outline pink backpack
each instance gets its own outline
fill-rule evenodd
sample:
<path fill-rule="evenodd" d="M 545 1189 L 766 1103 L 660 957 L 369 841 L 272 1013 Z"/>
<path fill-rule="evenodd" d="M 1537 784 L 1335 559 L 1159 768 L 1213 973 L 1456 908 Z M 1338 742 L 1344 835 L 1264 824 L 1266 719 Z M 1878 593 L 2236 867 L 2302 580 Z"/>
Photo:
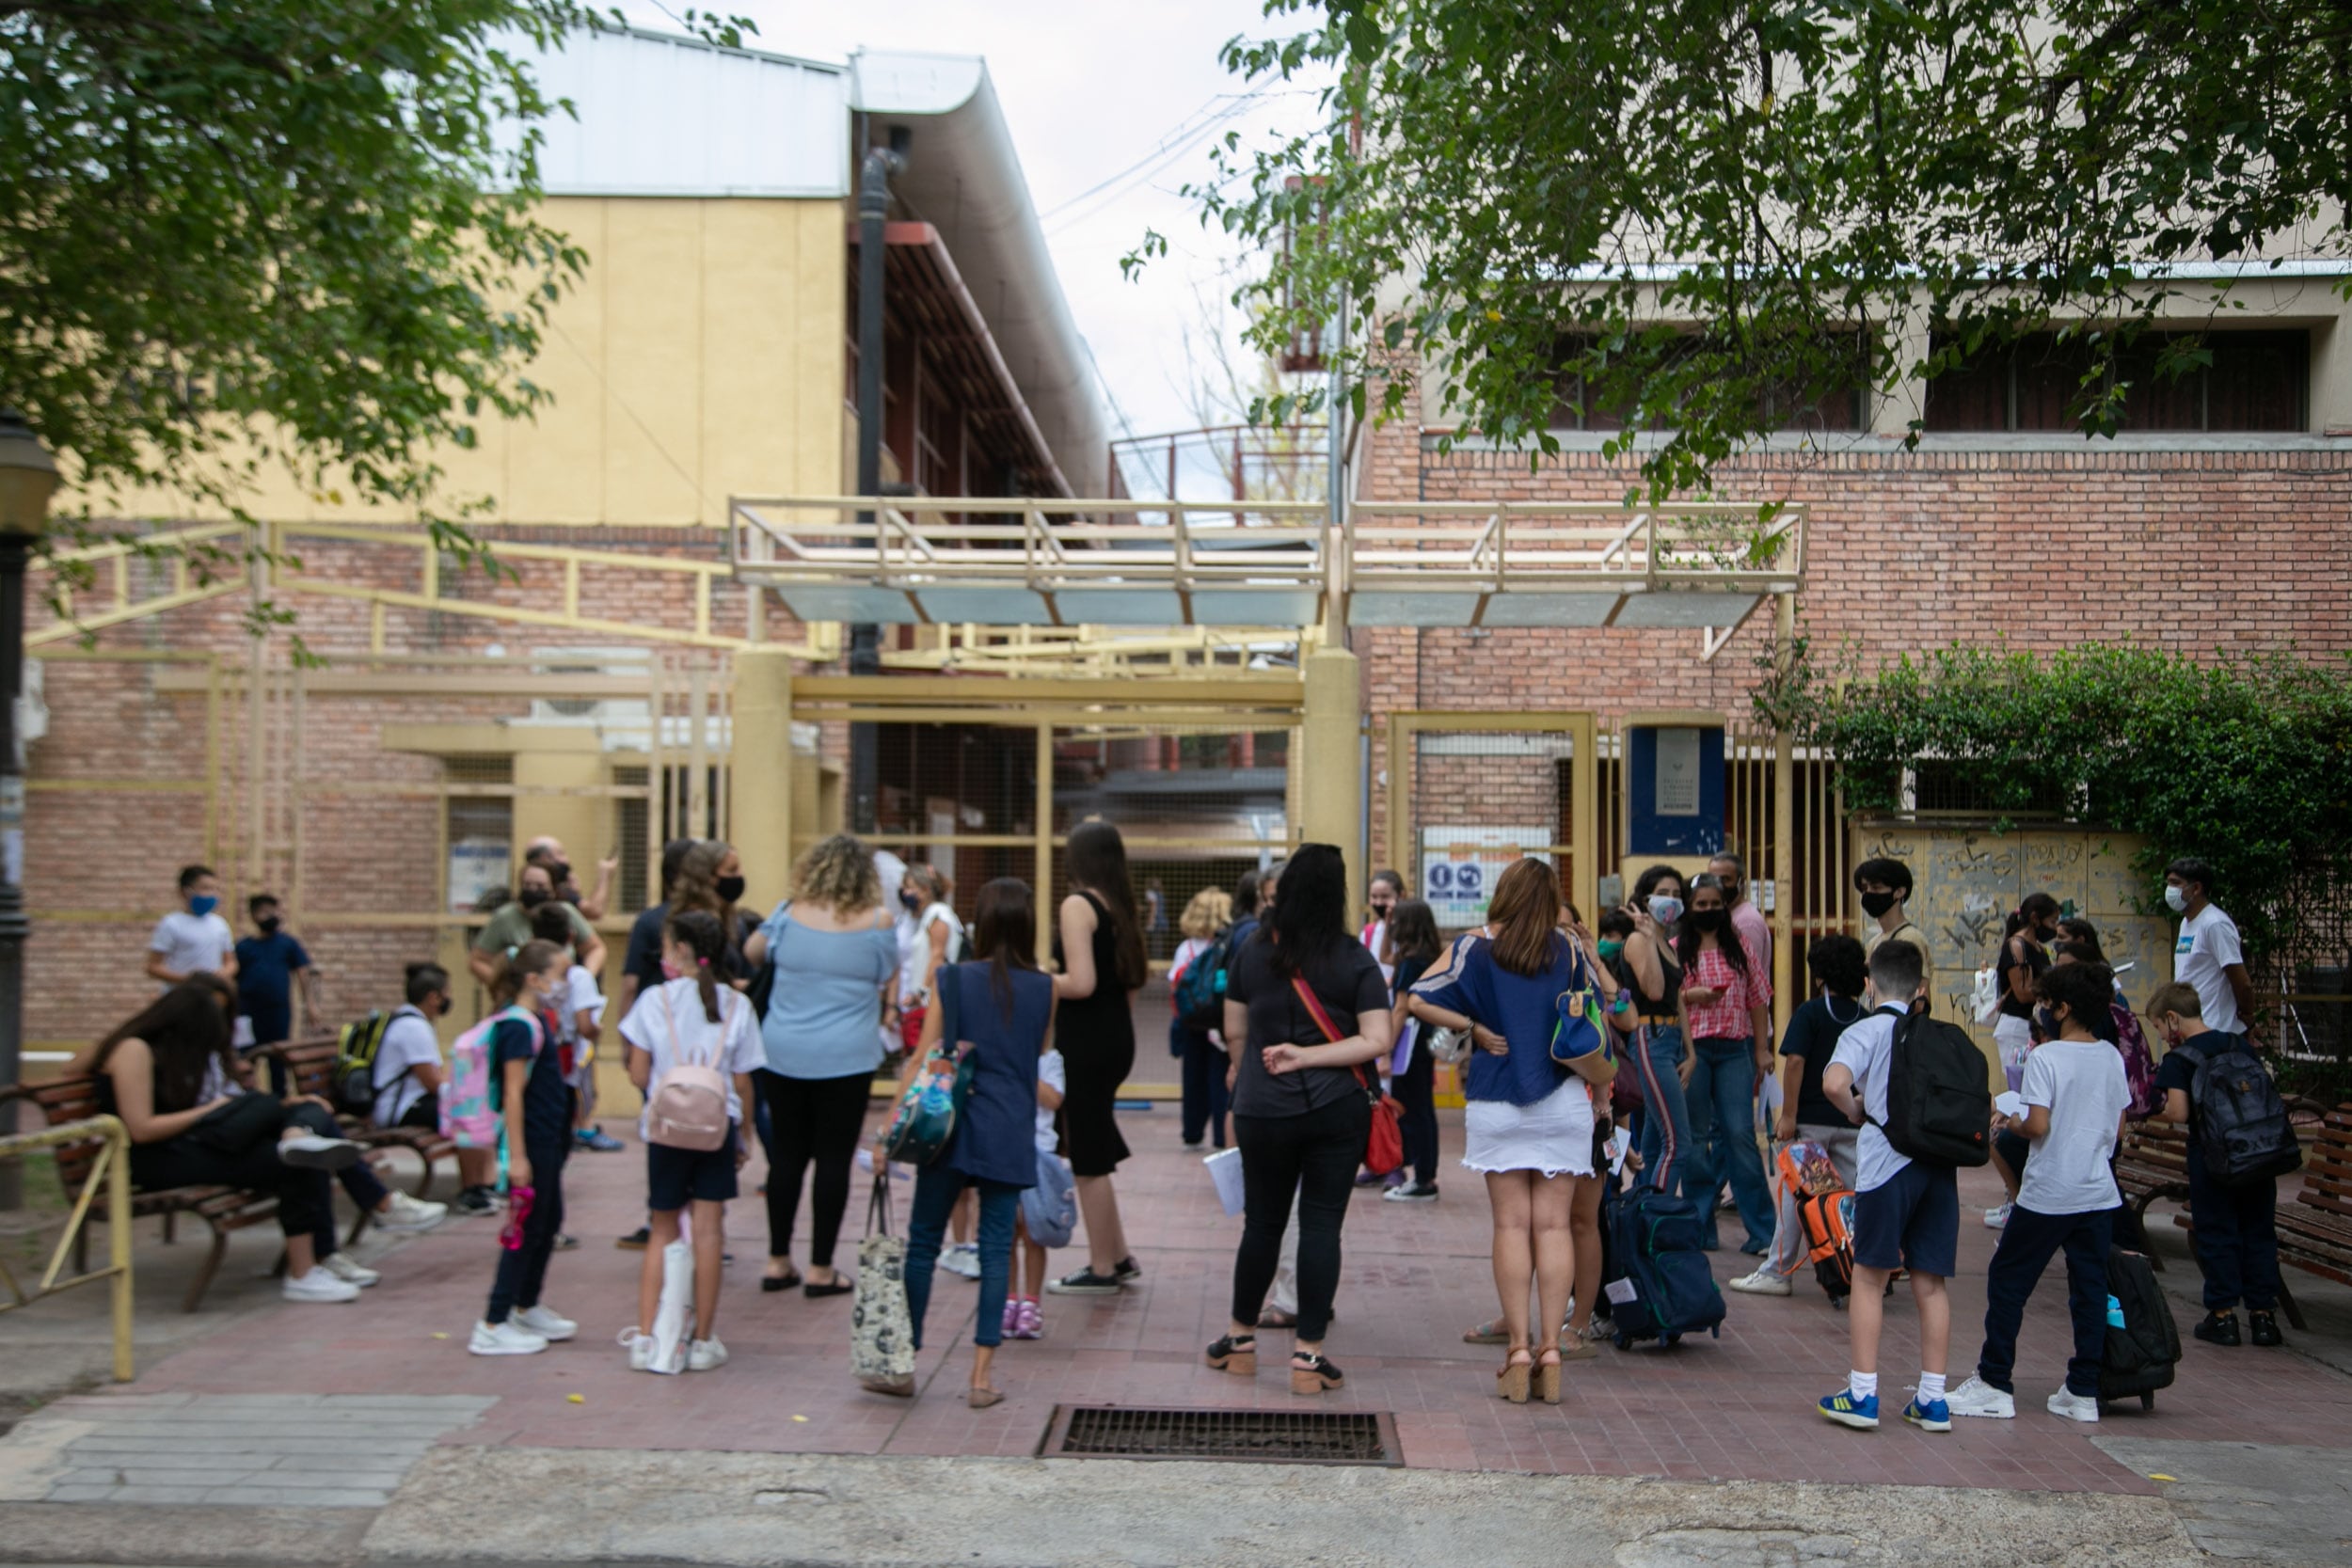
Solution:
<path fill-rule="evenodd" d="M 2111 1005 L 2111 1016 L 2118 1031 L 2118 1049 L 2122 1057 L 2132 1098 L 2128 1115 L 2134 1120 L 2151 1117 L 2164 1103 L 2166 1094 L 2155 1086 L 2155 1060 L 2133 1010 L 2120 1002 Z"/>
<path fill-rule="evenodd" d="M 540 1021 L 527 1009 L 512 1004 L 469 1028 L 453 1043 L 449 1076 L 438 1096 L 439 1132 L 462 1148 L 488 1148 L 500 1146 L 504 1125 L 496 1100 L 497 1071 L 493 1061 L 495 1026 L 508 1019 L 520 1020 L 529 1030 L 534 1060 L 546 1042 Z"/>
<path fill-rule="evenodd" d="M 659 988 L 674 1062 L 653 1086 L 646 1106 L 645 1136 L 650 1143 L 690 1150 L 707 1151 L 723 1148 L 730 1132 L 727 1076 L 719 1061 L 726 1050 L 724 1022 L 731 992 L 723 989 L 720 991 L 723 1024 L 707 1063 L 684 1061 L 674 1016 L 670 984 Z"/>

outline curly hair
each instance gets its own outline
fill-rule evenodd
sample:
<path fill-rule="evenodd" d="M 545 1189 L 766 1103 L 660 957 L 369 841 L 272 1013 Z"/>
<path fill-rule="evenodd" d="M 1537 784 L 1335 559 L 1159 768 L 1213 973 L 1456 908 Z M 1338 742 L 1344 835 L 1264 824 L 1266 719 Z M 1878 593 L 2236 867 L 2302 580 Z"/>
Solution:
<path fill-rule="evenodd" d="M 832 910 L 837 915 L 850 915 L 882 907 L 883 895 L 872 850 L 854 835 L 840 832 L 821 841 L 805 853 L 795 871 L 795 894 L 799 898 Z"/>
<path fill-rule="evenodd" d="M 1179 921 L 1180 929 L 1185 937 L 1202 941 L 1211 940 L 1230 923 L 1232 905 L 1230 895 L 1220 889 L 1209 888 L 1197 893 L 1187 904 Z"/>

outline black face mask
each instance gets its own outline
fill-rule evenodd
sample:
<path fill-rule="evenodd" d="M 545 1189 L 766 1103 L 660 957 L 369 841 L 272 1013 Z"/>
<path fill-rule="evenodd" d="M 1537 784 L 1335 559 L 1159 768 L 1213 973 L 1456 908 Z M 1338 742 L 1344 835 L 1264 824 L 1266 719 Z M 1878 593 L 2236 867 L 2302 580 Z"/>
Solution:
<path fill-rule="evenodd" d="M 1882 917 L 1893 908 L 1897 897 L 1891 893 L 1866 893 L 1861 896 L 1860 903 L 1865 913 L 1874 919 Z"/>
<path fill-rule="evenodd" d="M 1723 909 L 1712 909 L 1690 911 L 1685 917 L 1695 929 L 1703 933 L 1720 932 L 1726 923 L 1728 911 Z"/>
<path fill-rule="evenodd" d="M 731 903 L 739 901 L 746 890 L 746 879 L 739 875 L 714 879 L 714 890 L 723 901 Z"/>
<path fill-rule="evenodd" d="M 548 867 L 549 878 L 554 886 L 560 887 L 573 879 L 573 867 L 567 863 L 557 862 Z"/>
<path fill-rule="evenodd" d="M 282 923 L 279 916 L 267 916 L 257 919 L 256 924 L 259 930 L 265 936 L 275 934 L 280 927 Z"/>
<path fill-rule="evenodd" d="M 533 910 L 548 901 L 552 895 L 548 890 L 535 887 L 527 887 L 518 892 L 517 902 L 526 910 Z"/>

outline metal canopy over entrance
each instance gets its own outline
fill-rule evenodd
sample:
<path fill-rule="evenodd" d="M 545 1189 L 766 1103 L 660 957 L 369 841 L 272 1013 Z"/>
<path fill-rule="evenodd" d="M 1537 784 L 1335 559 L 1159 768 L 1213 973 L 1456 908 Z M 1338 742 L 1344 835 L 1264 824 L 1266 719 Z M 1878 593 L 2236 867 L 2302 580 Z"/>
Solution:
<path fill-rule="evenodd" d="M 1635 508 L 1608 502 L 1351 502 L 1347 525 L 1334 528 L 1322 501 L 1046 500 L 999 498 L 893 497 L 880 500 L 836 498 L 732 498 L 729 557 L 738 579 L 772 590 L 802 621 L 1167 626 L 1307 626 L 1332 621 L 1363 626 L 1701 627 L 1708 657 L 1766 597 L 1797 593 L 1804 572 L 1804 508 L 1713 501 Z"/>

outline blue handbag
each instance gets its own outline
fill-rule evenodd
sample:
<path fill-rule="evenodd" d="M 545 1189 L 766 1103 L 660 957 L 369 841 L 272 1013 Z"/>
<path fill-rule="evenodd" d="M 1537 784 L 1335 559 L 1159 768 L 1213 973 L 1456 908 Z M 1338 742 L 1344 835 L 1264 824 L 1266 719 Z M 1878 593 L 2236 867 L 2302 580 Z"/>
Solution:
<path fill-rule="evenodd" d="M 1569 986 L 1556 998 L 1556 1022 L 1549 1051 L 1551 1059 L 1595 1085 L 1605 1085 L 1614 1078 L 1617 1066 L 1609 1030 L 1601 1016 L 1597 985 L 1581 950 L 1571 947 L 1574 962 Z"/>

